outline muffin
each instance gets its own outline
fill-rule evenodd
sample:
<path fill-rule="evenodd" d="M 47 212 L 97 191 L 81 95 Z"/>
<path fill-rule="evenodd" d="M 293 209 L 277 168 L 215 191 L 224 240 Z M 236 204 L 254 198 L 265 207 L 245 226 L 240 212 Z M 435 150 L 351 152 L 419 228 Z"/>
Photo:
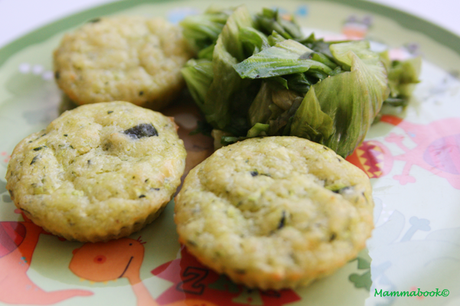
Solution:
<path fill-rule="evenodd" d="M 126 101 L 155 110 L 163 108 L 177 96 L 184 84 L 180 69 L 192 55 L 179 27 L 168 22 L 161 18 L 148 18 L 137 16 L 116 16 L 112 17 L 102 17 L 87 23 L 72 33 L 65 34 L 59 46 L 54 52 L 54 64 L 55 78 L 58 85 L 71 100 L 80 105 L 99 102 L 116 101 Z"/>
<path fill-rule="evenodd" d="M 184 171 L 186 154 L 183 143 L 179 138 L 173 120 L 157 112 L 139 107 L 127 102 L 109 102 L 86 105 L 65 112 L 45 129 L 27 137 L 15 147 L 7 171 L 7 188 L 15 204 L 27 217 L 47 231 L 70 240 L 86 242 L 105 241 L 125 236 L 139 230 L 158 216 L 172 197 L 181 182 L 180 178 Z"/>
<path fill-rule="evenodd" d="M 272 289 L 291 288 L 309 284 L 314 280 L 328 275 L 355 257 L 364 246 L 373 228 L 373 201 L 369 179 L 362 171 L 325 146 L 298 137 L 267 137 L 249 139 L 220 149 L 196 167 L 187 175 L 181 190 L 175 200 L 175 220 L 181 243 L 205 265 L 220 273 L 224 273 L 235 282 L 265 290 Z"/>

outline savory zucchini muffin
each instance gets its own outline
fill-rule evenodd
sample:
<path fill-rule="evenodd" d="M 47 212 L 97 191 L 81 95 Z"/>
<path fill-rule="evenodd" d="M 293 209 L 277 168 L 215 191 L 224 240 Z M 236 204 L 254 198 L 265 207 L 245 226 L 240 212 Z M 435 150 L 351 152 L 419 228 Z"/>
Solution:
<path fill-rule="evenodd" d="M 20 142 L 13 151 L 6 175 L 7 187 L 15 204 L 32 221 L 46 230 L 69 240 L 88 241 L 104 241 L 128 235 L 153 221 L 171 199 L 180 183 L 185 165 L 186 152 L 182 141 L 178 137 L 173 120 L 159 113 L 139 107 L 127 102 L 112 102 L 87 105 L 65 112 L 45 129 L 29 136 Z"/>
<path fill-rule="evenodd" d="M 54 51 L 54 64 L 55 78 L 59 87 L 77 104 L 84 104 L 111 101 L 126 101 L 156 110 L 163 108 L 177 95 L 184 84 L 180 70 L 185 63 L 192 55 L 179 27 L 168 22 L 161 18 L 146 18 L 138 16 L 116 16 L 99 18 L 87 23 L 77 30 L 64 36 L 59 47 Z"/>
<path fill-rule="evenodd" d="M 220 273 L 226 273 L 234 282 L 263 289 L 278 289 L 308 284 L 316 279 L 327 275 L 357 256 L 358 252 L 365 247 L 366 239 L 370 237 L 373 226 L 373 203 L 369 179 L 363 172 L 326 147 L 301 138 L 291 137 L 267 137 L 246 140 L 220 149 L 190 172 L 176 198 L 175 211 L 175 220 L 181 243 L 185 244 L 190 252 L 206 265 Z"/>

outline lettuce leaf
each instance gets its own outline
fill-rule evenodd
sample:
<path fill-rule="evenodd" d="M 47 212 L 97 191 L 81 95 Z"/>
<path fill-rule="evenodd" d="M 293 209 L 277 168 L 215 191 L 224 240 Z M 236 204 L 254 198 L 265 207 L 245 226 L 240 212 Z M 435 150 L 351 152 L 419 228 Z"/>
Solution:
<path fill-rule="evenodd" d="M 205 99 L 208 89 L 213 79 L 213 68 L 212 61 L 205 59 L 190 59 L 186 64 L 181 70 L 181 74 L 182 74 L 186 82 L 188 88 L 194 100 L 200 107 L 200 108 L 204 107 Z"/>
<path fill-rule="evenodd" d="M 317 107 L 318 103 L 322 112 L 326 114 L 332 119 L 334 130 L 329 136 L 330 129 L 326 129 L 324 133 L 316 129 L 321 135 L 312 134 L 312 138 L 321 138 L 319 142 L 334 150 L 340 155 L 346 157 L 362 142 L 370 126 L 380 110 L 384 101 L 388 98 L 389 92 L 387 81 L 386 69 L 381 62 L 378 55 L 369 50 L 368 42 L 353 42 L 331 45 L 331 52 L 345 69 L 351 70 L 327 78 L 313 85 L 305 97 L 303 104 L 311 105 L 312 112 L 318 113 Z M 314 116 L 304 111 L 294 117 L 291 131 L 291 135 L 306 133 L 302 129 L 305 124 L 315 127 L 319 123 L 312 121 Z"/>
<path fill-rule="evenodd" d="M 244 80 L 243 81 L 232 67 L 245 58 L 243 43 L 240 39 L 240 31 L 241 29 L 253 26 L 253 20 L 251 15 L 245 6 L 240 6 L 234 10 L 232 14 L 228 19 L 217 40 L 213 51 L 212 64 L 212 73 L 206 75 L 212 75 L 212 80 L 207 80 L 208 84 L 207 88 L 197 88 L 197 84 L 205 84 L 202 82 L 192 81 L 193 75 L 185 73 L 183 75 L 192 92 L 200 92 L 200 97 L 205 96 L 197 104 L 203 112 L 208 123 L 217 128 L 223 130 L 232 131 L 238 133 L 245 133 L 248 126 L 246 115 L 242 115 L 241 110 L 247 110 L 256 93 L 250 90 L 251 84 Z"/>
<path fill-rule="evenodd" d="M 294 115 L 291 126 L 290 134 L 296 136 L 308 139 L 322 144 L 325 140 L 329 139 L 334 132 L 333 120 L 331 116 L 325 113 L 321 110 L 321 106 L 315 92 L 315 87 L 313 86 L 306 94 L 301 104 Z"/>
<path fill-rule="evenodd" d="M 256 14 L 255 17 L 256 27 L 258 28 L 267 35 L 275 32 L 282 36 L 285 39 L 293 39 L 300 38 L 303 36 L 300 28 L 295 21 L 292 15 L 290 20 L 280 17 L 277 10 L 267 9 L 269 8 L 263 8 L 261 13 Z"/>
<path fill-rule="evenodd" d="M 393 61 L 389 69 L 388 76 L 388 81 L 391 93 L 390 96 L 393 98 L 409 98 L 414 90 L 416 85 L 420 82 L 419 78 L 421 67 L 421 57 L 416 57 L 403 61 Z"/>
<path fill-rule="evenodd" d="M 302 73 L 312 69 L 315 71 L 320 71 L 326 74 L 330 73 L 332 69 L 326 65 L 318 61 L 308 59 L 308 56 L 314 52 L 312 50 L 293 40 L 288 39 L 278 43 L 275 46 L 263 49 L 262 51 L 250 57 L 239 63 L 234 65 L 234 68 L 241 78 L 250 78 L 254 79 L 259 78 L 267 78 L 298 73 Z"/>
<path fill-rule="evenodd" d="M 186 16 L 179 24 L 182 27 L 184 36 L 188 41 L 189 43 L 197 52 L 214 44 L 221 32 L 228 18 L 233 13 L 232 9 L 219 10 L 212 8 L 208 8 L 203 14 Z"/>
<path fill-rule="evenodd" d="M 213 135 L 221 138 L 214 143 L 224 145 L 252 137 L 287 135 L 302 137 L 326 145 L 345 158 L 364 140 L 368 130 L 378 115 L 384 102 L 395 106 L 407 100 L 418 80 L 420 63 L 415 60 L 400 62 L 391 61 L 385 54 L 378 54 L 370 50 L 369 41 L 326 42 L 311 35 L 305 38 L 293 18 L 281 18 L 276 10 L 266 9 L 252 16 L 244 5 L 231 10 L 231 15 L 216 10 L 206 13 L 213 15 L 204 18 L 211 29 L 204 30 L 189 21 L 187 25 L 196 46 L 200 45 L 197 59 L 188 61 L 182 72 L 191 94 L 203 113 L 208 124 L 213 127 Z M 225 19 L 220 34 L 215 35 Z"/>

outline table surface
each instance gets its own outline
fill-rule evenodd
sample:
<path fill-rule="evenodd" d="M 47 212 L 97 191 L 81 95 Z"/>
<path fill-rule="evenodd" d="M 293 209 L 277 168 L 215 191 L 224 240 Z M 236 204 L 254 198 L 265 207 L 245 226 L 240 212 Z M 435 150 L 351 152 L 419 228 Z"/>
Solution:
<path fill-rule="evenodd" d="M 48 23 L 91 7 L 114 1 L 115 0 L 81 0 L 77 1 L 61 0 L 0 0 L 0 48 L 29 32 Z M 439 25 L 450 31 L 455 33 L 460 36 L 460 22 L 458 19 L 458 14 L 460 7 L 460 1 L 456 0 L 441 0 L 437 1 L 427 0 L 371 0 L 412 14 Z"/>

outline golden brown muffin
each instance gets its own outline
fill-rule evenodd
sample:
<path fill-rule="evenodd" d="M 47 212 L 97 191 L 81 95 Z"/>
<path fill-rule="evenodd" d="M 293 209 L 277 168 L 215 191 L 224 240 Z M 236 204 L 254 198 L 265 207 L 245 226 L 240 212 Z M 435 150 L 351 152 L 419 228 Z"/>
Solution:
<path fill-rule="evenodd" d="M 173 120 L 159 113 L 139 107 L 127 102 L 111 102 L 81 106 L 64 113 L 50 124 L 46 129 L 28 136 L 17 145 L 13 152 L 6 175 L 7 187 L 15 204 L 19 208 L 35 223 L 50 232 L 70 240 L 89 241 L 102 241 L 126 236 L 153 221 L 171 199 L 180 183 L 180 178 L 184 171 L 186 154 L 182 141 L 178 137 Z"/>
<path fill-rule="evenodd" d="M 369 179 L 363 172 L 326 147 L 298 137 L 266 137 L 249 139 L 220 149 L 189 173 L 176 199 L 175 210 L 175 219 L 180 240 L 201 262 L 218 272 L 226 274 L 235 282 L 263 289 L 277 289 L 306 285 L 318 278 L 326 276 L 357 256 L 358 252 L 364 248 L 373 228 L 373 203 Z"/>
<path fill-rule="evenodd" d="M 192 55 L 179 27 L 169 23 L 161 18 L 146 18 L 138 16 L 117 16 L 99 18 L 64 36 L 59 47 L 54 51 L 54 64 L 55 78 L 59 87 L 76 103 L 80 105 L 91 103 L 111 101 L 126 101 L 156 110 L 161 109 L 177 96 L 184 84 L 180 70 L 185 63 Z"/>

